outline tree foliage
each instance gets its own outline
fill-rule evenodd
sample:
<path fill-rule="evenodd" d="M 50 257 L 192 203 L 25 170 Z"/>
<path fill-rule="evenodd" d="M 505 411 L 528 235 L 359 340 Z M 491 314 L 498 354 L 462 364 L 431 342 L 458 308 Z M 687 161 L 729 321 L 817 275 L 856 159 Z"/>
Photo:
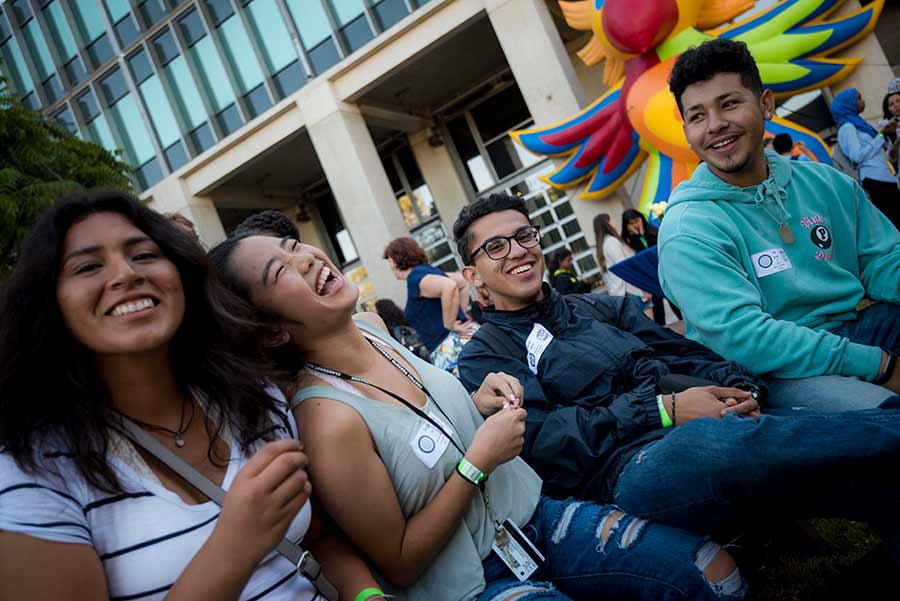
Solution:
<path fill-rule="evenodd" d="M 5 81 L 0 75 L 0 280 L 4 277 L 15 264 L 19 245 L 40 213 L 56 199 L 65 194 L 84 189 L 116 189 L 132 192 L 129 177 L 130 167 L 100 145 L 80 140 L 60 124 L 38 112 L 26 109 L 11 93 Z"/>

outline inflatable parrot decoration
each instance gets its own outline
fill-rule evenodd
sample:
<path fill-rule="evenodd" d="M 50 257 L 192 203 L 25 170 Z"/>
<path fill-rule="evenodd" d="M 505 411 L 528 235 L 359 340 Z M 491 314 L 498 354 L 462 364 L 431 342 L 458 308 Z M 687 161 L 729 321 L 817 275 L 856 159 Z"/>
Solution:
<path fill-rule="evenodd" d="M 511 133 L 517 142 L 536 155 L 569 157 L 562 166 L 541 179 L 555 188 L 565 188 L 588 179 L 582 199 L 602 198 L 623 183 L 645 160 L 649 160 L 639 206 L 646 215 L 650 205 L 667 199 L 675 185 L 689 176 L 699 161 L 688 147 L 675 101 L 668 88 L 668 77 L 678 54 L 716 36 L 745 42 L 756 60 L 765 86 L 773 90 L 778 100 L 844 79 L 862 58 L 828 58 L 836 51 L 850 45 L 871 32 L 881 12 L 885 0 L 877 0 L 845 17 L 828 19 L 845 0 L 785 0 L 740 22 L 720 26 L 755 6 L 755 0 L 584 0 L 559 2 L 568 24 L 576 29 L 594 32 L 590 42 L 577 54 L 589 66 L 605 60 L 604 81 L 611 89 L 581 112 L 561 123 Z M 788 132 L 795 141 L 802 141 L 818 160 L 830 163 L 829 149 L 815 133 L 776 116 L 766 124 L 767 135 Z"/>

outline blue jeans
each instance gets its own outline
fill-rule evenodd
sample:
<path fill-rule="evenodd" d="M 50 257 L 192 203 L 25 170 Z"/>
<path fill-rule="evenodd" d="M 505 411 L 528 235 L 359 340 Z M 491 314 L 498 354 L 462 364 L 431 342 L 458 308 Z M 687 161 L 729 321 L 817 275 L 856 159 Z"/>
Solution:
<path fill-rule="evenodd" d="M 828 375 L 799 379 L 776 379 L 769 383 L 768 407 L 775 409 L 808 409 L 816 411 L 840 411 L 870 409 L 878 406 L 894 393 L 888 389 L 851 377 Z M 878 303 L 859 312 L 857 319 L 832 330 L 833 333 L 860 344 L 882 347 L 900 355 L 900 306 L 889 303 Z"/>
<path fill-rule="evenodd" d="M 613 501 L 626 512 L 694 532 L 714 532 L 726 527 L 753 527 L 753 521 L 779 518 L 840 517 L 865 520 L 890 532 L 900 526 L 900 482 L 896 479 L 900 463 L 900 394 L 883 403 L 882 408 L 840 413 L 804 412 L 788 416 L 763 415 L 759 420 L 729 414 L 723 419 L 701 418 L 676 427 L 664 437 L 645 446 L 624 466 L 613 489 Z M 896 558 L 900 558 L 898 538 L 884 541 Z"/>
<path fill-rule="evenodd" d="M 486 586 L 478 601 L 500 601 L 511 597 L 518 601 L 551 600 L 594 600 L 598 598 L 656 601 L 687 600 L 735 600 L 744 598 L 747 589 L 737 569 L 715 585 L 705 578 L 703 571 L 721 547 L 704 536 L 651 522 L 625 514 L 620 516 L 617 507 L 571 500 L 560 501 L 542 497 L 532 519 L 522 530 L 546 558 L 545 564 L 528 581 L 520 582 L 493 552 L 483 563 Z M 603 541 L 600 533 L 607 533 L 607 539 Z"/>

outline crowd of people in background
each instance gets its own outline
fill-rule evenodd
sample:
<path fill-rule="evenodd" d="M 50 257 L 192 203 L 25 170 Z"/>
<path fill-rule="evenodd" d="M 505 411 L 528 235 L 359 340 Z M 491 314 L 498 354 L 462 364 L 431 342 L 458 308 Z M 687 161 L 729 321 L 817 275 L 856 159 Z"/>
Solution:
<path fill-rule="evenodd" d="M 689 144 L 703 162 L 673 193 L 659 230 L 635 209 L 625 210 L 618 230 L 607 213 L 593 221 L 600 278 L 581 277 L 571 248 L 543 253 L 540 230 L 520 197 L 494 193 L 463 207 L 452 228 L 461 271 L 447 273 L 430 265 L 427 253 L 411 237 L 389 241 L 382 256 L 406 290 L 405 307 L 381 298 L 372 313 L 359 313 L 359 289 L 321 249 L 303 242 L 295 223 L 277 210 L 253 215 L 207 252 L 186 216 L 161 215 L 124 193 L 83 193 L 58 201 L 39 218 L 0 299 L 0 598 L 169 599 L 380 601 L 394 596 L 412 601 L 648 600 L 740 600 L 749 588 L 723 538 L 730 532 L 772 527 L 772 518 L 847 517 L 872 522 L 893 559 L 900 563 L 897 470 L 900 466 L 900 192 L 896 175 L 900 79 L 890 82 L 882 119 L 874 127 L 859 117 L 866 104 L 854 88 L 836 95 L 831 108 L 839 127 L 837 143 L 859 180 L 815 161 L 786 134 L 766 142 L 765 125 L 776 108 L 744 43 L 716 38 L 678 56 L 669 81 Z M 638 289 L 610 270 L 642 253 L 658 254 L 660 295 Z M 666 322 L 666 299 L 687 333 Z"/>

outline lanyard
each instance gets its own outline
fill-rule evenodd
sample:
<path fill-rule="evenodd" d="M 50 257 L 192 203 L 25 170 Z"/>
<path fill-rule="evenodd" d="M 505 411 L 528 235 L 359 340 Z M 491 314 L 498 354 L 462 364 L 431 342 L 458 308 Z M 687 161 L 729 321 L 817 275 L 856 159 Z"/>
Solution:
<path fill-rule="evenodd" d="M 312 363 L 307 363 L 306 367 L 310 369 L 349 381 L 372 387 L 391 397 L 401 403 L 438 430 L 442 435 L 446 437 L 461 455 L 465 455 L 465 449 L 458 444 L 454 439 L 439 423 L 426 413 L 402 397 L 391 391 L 358 377 L 334 370 Z M 455 430 L 451 420 L 424 385 L 407 369 L 390 355 L 378 344 L 367 338 L 367 341 L 415 386 L 426 395 Z"/>

